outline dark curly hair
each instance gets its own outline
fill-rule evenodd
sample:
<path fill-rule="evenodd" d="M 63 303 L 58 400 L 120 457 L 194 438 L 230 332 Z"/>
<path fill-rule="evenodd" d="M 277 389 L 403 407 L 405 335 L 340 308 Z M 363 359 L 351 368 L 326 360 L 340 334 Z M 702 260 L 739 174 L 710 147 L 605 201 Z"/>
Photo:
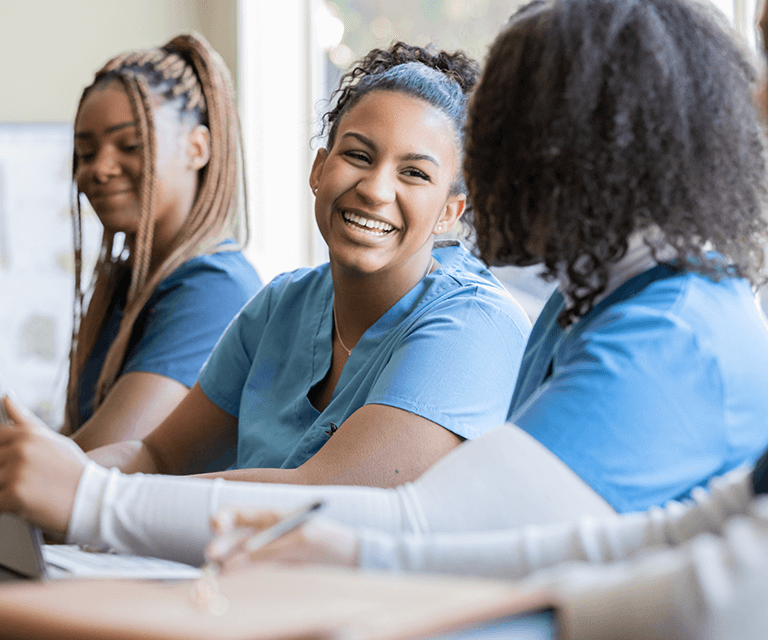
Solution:
<path fill-rule="evenodd" d="M 323 132 L 326 136 L 328 149 L 333 146 L 338 125 L 343 115 L 366 95 L 375 90 L 395 91 L 416 97 L 444 112 L 453 121 L 457 152 L 461 155 L 464 145 L 463 140 L 467 108 L 467 98 L 479 78 L 480 68 L 478 63 L 461 51 L 450 53 L 437 49 L 432 46 L 422 47 L 409 45 L 403 42 L 396 42 L 387 49 L 374 49 L 354 64 L 352 68 L 341 77 L 338 88 L 331 97 L 332 108 L 323 115 Z M 462 172 L 459 171 L 451 190 L 451 195 L 466 192 Z"/>
<path fill-rule="evenodd" d="M 478 251 L 487 263 L 521 265 L 543 262 L 545 279 L 566 273 L 568 306 L 558 319 L 564 327 L 587 313 L 608 282 L 608 268 L 626 253 L 629 234 L 638 230 L 659 261 L 662 251 L 674 253 L 673 268 L 695 270 L 714 278 L 740 274 L 757 286 L 762 280 L 766 223 L 761 217 L 766 201 L 766 170 L 763 134 L 752 96 L 755 75 L 746 54 L 718 12 L 688 0 L 536 0 L 516 13 L 491 47 L 485 68 L 469 109 L 465 173 L 475 211 Z"/>

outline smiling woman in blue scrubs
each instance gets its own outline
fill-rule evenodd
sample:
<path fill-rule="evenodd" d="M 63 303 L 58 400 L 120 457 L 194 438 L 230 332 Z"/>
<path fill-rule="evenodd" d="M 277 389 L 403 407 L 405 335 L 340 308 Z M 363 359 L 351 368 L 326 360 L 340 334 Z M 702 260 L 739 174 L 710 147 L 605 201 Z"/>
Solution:
<path fill-rule="evenodd" d="M 201 373 L 187 403 L 119 463 L 123 469 L 173 473 L 188 472 L 194 462 L 234 436 L 238 439 L 237 467 L 222 475 L 228 479 L 300 483 L 342 483 L 393 486 L 413 479 L 465 439 L 471 439 L 506 418 L 529 325 L 523 312 L 482 264 L 457 243 L 436 243 L 435 238 L 455 225 L 464 212 L 466 200 L 461 172 L 461 132 L 466 106 L 466 94 L 477 76 L 477 66 L 461 54 L 445 55 L 400 44 L 389 51 L 374 52 L 358 67 L 366 73 L 350 85 L 348 75 L 335 108 L 328 116 L 328 145 L 318 151 L 309 180 L 315 199 L 316 222 L 329 248 L 330 262 L 315 269 L 301 269 L 274 279 L 235 319 Z M 97 461 L 113 460 L 117 447 L 92 454 Z"/>

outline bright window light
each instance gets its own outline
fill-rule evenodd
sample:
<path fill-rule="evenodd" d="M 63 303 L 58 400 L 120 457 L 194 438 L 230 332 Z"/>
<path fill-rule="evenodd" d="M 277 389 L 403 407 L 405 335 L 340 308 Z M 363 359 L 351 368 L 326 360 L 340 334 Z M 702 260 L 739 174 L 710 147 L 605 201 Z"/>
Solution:
<path fill-rule="evenodd" d="M 315 22 L 316 36 L 318 45 L 324 49 L 331 49 L 340 44 L 344 34 L 344 24 L 329 8 L 324 2 L 317 7 L 315 14 Z"/>

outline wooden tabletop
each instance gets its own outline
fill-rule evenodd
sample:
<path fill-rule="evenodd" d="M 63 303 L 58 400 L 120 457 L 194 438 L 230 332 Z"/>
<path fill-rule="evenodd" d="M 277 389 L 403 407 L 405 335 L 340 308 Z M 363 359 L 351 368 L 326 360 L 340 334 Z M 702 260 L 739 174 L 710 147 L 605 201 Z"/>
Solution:
<path fill-rule="evenodd" d="M 521 592 L 508 582 L 431 576 L 397 576 L 321 567 L 293 567 L 261 565 L 220 576 L 218 590 L 226 598 L 223 612 L 213 613 L 193 600 L 190 582 L 159 582 L 104 580 L 71 580 L 42 583 L 24 582 L 0 585 L 0 637 L 6 640 L 84 640 L 188 640 L 209 639 L 254 640 L 284 638 L 332 638 L 362 640 L 389 640 L 423 637 L 493 617 L 548 606 L 547 594 Z"/>

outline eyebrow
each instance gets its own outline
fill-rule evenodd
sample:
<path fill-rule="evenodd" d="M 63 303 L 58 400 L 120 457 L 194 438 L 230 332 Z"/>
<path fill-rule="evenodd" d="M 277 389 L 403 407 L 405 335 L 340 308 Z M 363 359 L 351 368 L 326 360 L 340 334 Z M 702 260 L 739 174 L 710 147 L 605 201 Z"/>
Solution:
<path fill-rule="evenodd" d="M 117 124 L 110 127 L 106 129 L 105 133 L 112 133 L 119 130 L 130 127 L 135 127 L 137 126 L 136 122 L 132 121 L 128 121 L 126 122 Z M 86 138 L 93 137 L 94 134 L 90 132 L 76 132 L 74 135 L 75 138 Z"/>
<path fill-rule="evenodd" d="M 433 164 L 437 167 L 441 167 L 438 161 L 434 156 L 428 154 L 412 153 L 407 153 L 402 158 L 403 160 L 410 161 L 427 161 Z M 352 137 L 358 140 L 370 148 L 375 151 L 378 149 L 377 145 L 371 140 L 362 134 L 355 132 L 347 132 L 343 134 L 342 138 L 348 137 Z"/>

